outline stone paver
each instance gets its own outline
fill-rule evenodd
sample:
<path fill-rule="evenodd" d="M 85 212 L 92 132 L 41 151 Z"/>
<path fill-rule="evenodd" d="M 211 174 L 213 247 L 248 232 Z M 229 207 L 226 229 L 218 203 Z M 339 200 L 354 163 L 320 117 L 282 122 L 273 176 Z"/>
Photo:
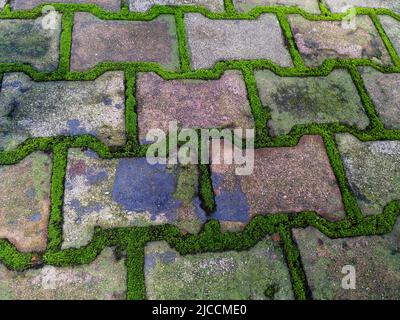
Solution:
<path fill-rule="evenodd" d="M 303 136 L 296 147 L 286 148 L 267 148 L 255 150 L 254 170 L 252 174 L 239 176 L 235 174 L 235 165 L 225 164 L 214 164 L 220 159 L 213 149 L 211 156 L 212 161 L 211 170 L 217 208 L 215 214 L 216 218 L 223 221 L 233 221 L 248 222 L 250 218 L 256 215 L 283 212 L 289 212 L 314 211 L 326 218 L 334 220 L 344 217 L 341 196 L 336 179 L 329 163 L 322 138 L 318 136 Z"/>
<path fill-rule="evenodd" d="M 39 269 L 34 269 L 22 272 L 14 272 L 7 270 L 4 266 L 0 265 L 0 299 L 5 300 L 13 299 L 24 300 L 114 300 L 126 299 L 126 271 L 124 259 L 117 261 L 111 248 L 106 248 L 93 262 L 88 265 L 68 267 L 61 267 L 45 266 Z"/>
<path fill-rule="evenodd" d="M 397 20 L 389 16 L 379 16 L 380 21 L 383 27 L 385 32 L 389 38 L 394 47 L 398 54 L 400 53 L 400 39 L 398 35 L 399 35 L 400 31 L 400 21 Z"/>
<path fill-rule="evenodd" d="M 211 68 L 219 61 L 226 60 L 242 60 L 267 59 L 283 67 L 287 67 L 292 65 L 291 57 L 286 47 L 278 21 L 275 15 L 271 14 L 263 14 L 255 20 L 211 20 L 200 14 L 196 13 L 190 13 L 185 15 L 185 20 L 186 30 L 191 62 L 194 69 Z"/>
<path fill-rule="evenodd" d="M 168 5 L 177 6 L 186 5 L 184 6 L 191 5 L 200 7 L 204 7 L 209 10 L 213 12 L 221 12 L 225 11 L 224 0 L 129 0 L 129 7 L 131 11 L 140 12 L 145 12 L 152 8 L 153 6 L 158 5 Z"/>
<path fill-rule="evenodd" d="M 164 242 L 157 242 L 149 243 L 145 249 L 145 275 L 146 291 L 148 299 L 164 299 L 181 300 L 194 299 L 259 300 L 267 298 L 264 293 L 268 288 L 273 288 L 272 296 L 268 297 L 274 299 L 293 299 L 293 295 L 288 270 L 279 244 L 272 241 L 269 236 L 249 251 L 239 252 L 210 253 L 194 255 L 181 256 Z"/>
<path fill-rule="evenodd" d="M 326 59 L 331 58 L 349 59 L 360 58 L 371 59 L 384 65 L 391 65 L 391 58 L 371 19 L 365 15 L 356 16 L 354 21 L 355 29 L 351 29 L 348 24 L 337 21 L 310 21 L 299 15 L 289 15 L 288 17 L 297 47 L 306 65 L 312 67 L 320 66 Z"/>
<path fill-rule="evenodd" d="M 57 68 L 59 61 L 59 53 L 61 26 L 61 15 L 54 13 L 54 29 L 43 29 L 42 24 L 43 18 L 39 18 L 35 20 L 0 20 L 0 63 L 23 63 L 28 64 L 40 71 L 52 71 Z"/>
<path fill-rule="evenodd" d="M 75 71 L 82 71 L 90 69 L 102 62 L 152 62 L 161 64 L 167 70 L 179 70 L 179 56 L 174 15 L 162 15 L 151 21 L 123 21 L 101 20 L 88 13 L 79 12 L 75 14 L 75 20 L 73 29 L 71 63 L 71 69 Z"/>
<path fill-rule="evenodd" d="M 386 8 L 395 11 L 400 11 L 400 4 L 398 0 L 321 0 L 332 12 L 345 12 L 349 9 L 355 7 L 383 8 Z"/>
<path fill-rule="evenodd" d="M 50 191 L 52 164 L 51 156 L 42 152 L 35 152 L 17 164 L 0 166 L 0 238 L 8 239 L 12 243 L 21 251 L 41 251 L 45 250 L 47 242 L 47 227 L 50 211 Z"/>
<path fill-rule="evenodd" d="M 373 300 L 400 299 L 400 256 L 399 252 L 400 220 L 396 225 L 392 233 L 382 236 L 374 236 L 337 239 L 331 239 L 312 227 L 294 230 L 294 237 L 298 245 L 309 286 L 315 299 L 331 300 L 335 299 L 346 300 L 353 299 L 358 300 L 369 299 Z M 343 290 L 342 285 L 342 279 L 347 275 L 341 272 L 345 265 L 354 266 L 356 274 L 356 288 L 352 290 Z"/>
<path fill-rule="evenodd" d="M 147 132 L 152 129 L 160 129 L 167 133 L 170 121 L 176 121 L 179 128 L 253 128 L 254 126 L 251 110 L 247 96 L 246 86 L 242 74 L 238 71 L 226 71 L 219 80 L 209 80 L 205 81 L 193 80 L 180 80 L 166 81 L 154 73 L 142 73 L 138 75 L 137 84 L 137 106 L 139 129 L 139 139 L 144 142 Z"/>
<path fill-rule="evenodd" d="M 90 134 L 96 136 L 103 142 L 110 145 L 121 145 L 125 144 L 124 77 L 123 72 L 110 72 L 104 74 L 94 81 L 78 81 L 36 82 L 23 73 L 8 74 L 4 75 L 0 96 L 0 150 L 8 150 L 13 149 L 28 138 L 35 137 L 54 137 L 58 135 L 77 135 Z"/>
<path fill-rule="evenodd" d="M 5 6 L 7 2 L 7 0 L 0 0 L 0 10 L 2 10 Z"/>
<path fill-rule="evenodd" d="M 270 135 L 277 135 L 289 133 L 293 126 L 298 124 L 327 123 L 335 123 L 339 122 L 350 126 L 355 125 L 361 129 L 365 129 L 369 125 L 369 120 L 365 112 L 357 90 L 348 72 L 344 70 L 335 70 L 326 77 L 282 77 L 278 76 L 271 71 L 258 71 L 255 73 L 259 94 L 263 105 L 270 110 L 271 119 L 269 123 Z"/>
<path fill-rule="evenodd" d="M 42 4 L 49 3 L 82 4 L 94 4 L 106 10 L 113 11 L 119 11 L 121 7 L 121 0 L 11 0 L 11 5 L 14 10 L 30 10 Z"/>
<path fill-rule="evenodd" d="M 101 159 L 91 151 L 82 151 L 78 149 L 69 150 L 64 200 L 64 240 L 63 247 L 83 246 L 90 241 L 95 225 L 107 228 L 113 227 L 144 226 L 169 223 L 177 225 L 184 230 L 191 232 L 198 232 L 205 219 L 205 214 L 200 207 L 200 201 L 197 195 L 198 173 L 196 167 L 191 165 L 183 167 L 159 165 L 150 165 L 145 158 L 134 158 L 105 160 Z"/>
<path fill-rule="evenodd" d="M 389 129 L 400 129 L 400 74 L 383 74 L 373 68 L 367 67 L 362 67 L 360 70 L 367 90 L 374 103 L 376 109 L 386 128 Z"/>
<path fill-rule="evenodd" d="M 377 214 L 382 213 L 383 208 L 391 201 L 400 199 L 400 141 L 384 141 L 362 142 L 350 134 L 339 134 L 337 137 L 337 144 L 346 170 L 348 181 L 362 211 L 366 215 Z"/>
<path fill-rule="evenodd" d="M 317 14 L 320 13 L 319 5 L 317 0 L 233 0 L 234 3 L 237 10 L 243 12 L 247 12 L 257 7 L 262 6 L 287 6 L 298 7 L 308 12 Z"/>

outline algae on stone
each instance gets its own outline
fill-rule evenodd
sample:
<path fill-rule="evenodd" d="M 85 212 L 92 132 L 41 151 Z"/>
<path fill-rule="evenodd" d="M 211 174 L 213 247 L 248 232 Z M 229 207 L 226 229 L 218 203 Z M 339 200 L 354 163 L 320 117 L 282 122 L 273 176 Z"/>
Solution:
<path fill-rule="evenodd" d="M 53 71 L 58 68 L 59 60 L 59 54 L 61 27 L 61 15 L 56 13 L 52 13 L 52 19 L 54 19 L 54 23 L 51 27 L 47 27 L 43 19 L 48 19 L 46 16 L 33 20 L 14 19 L 16 20 L 0 19 L 0 63 L 18 63 L 29 64 L 34 68 L 40 71 Z"/>
<path fill-rule="evenodd" d="M 370 122 L 365 112 L 357 90 L 349 74 L 346 70 L 335 70 L 326 77 L 281 77 L 275 74 L 271 71 L 256 71 L 255 76 L 262 104 L 270 110 L 271 119 L 268 123 L 271 135 L 275 135 L 288 134 L 295 125 L 316 123 L 320 124 L 331 123 L 343 123 L 349 126 L 356 126 L 360 129 L 365 129 Z"/>
<path fill-rule="evenodd" d="M 93 262 L 88 265 L 84 265 L 67 267 L 57 267 L 46 265 L 37 269 L 28 270 L 23 272 L 16 272 L 10 271 L 0 264 L 0 299 L 27 300 L 117 300 L 126 299 L 126 284 L 127 284 L 125 263 L 124 258 L 118 261 L 115 257 L 112 248 L 106 248 L 102 252 Z"/>
<path fill-rule="evenodd" d="M 388 203 L 393 200 L 400 200 L 400 141 L 385 141 L 361 142 L 355 137 L 349 134 L 338 134 L 336 137 L 338 147 L 346 172 L 347 177 L 351 190 L 356 197 L 359 205 L 362 211 L 365 215 L 380 214 Z"/>
<path fill-rule="evenodd" d="M 269 236 L 248 251 L 237 252 L 231 251 L 219 253 L 208 253 L 182 256 L 174 250 L 170 248 L 166 242 L 153 242 L 148 244 L 145 249 L 145 275 L 146 293 L 148 299 L 164 299 L 181 300 L 192 299 L 257 300 L 266 299 L 265 290 L 274 285 L 275 290 L 271 298 L 278 300 L 283 299 L 294 299 L 289 274 L 280 245 L 272 241 Z"/>
<path fill-rule="evenodd" d="M 313 298 L 320 300 L 330 300 L 334 299 L 345 300 L 362 300 L 366 299 L 375 300 L 400 300 L 400 221 L 398 221 L 390 234 L 378 236 L 363 236 L 351 238 L 331 239 L 313 227 L 308 227 L 304 229 L 295 229 L 293 233 L 299 248 L 302 262 Z M 342 286 L 342 280 L 348 273 L 341 271 L 346 266 L 353 266 L 355 273 L 355 289 L 345 290 Z"/>
<path fill-rule="evenodd" d="M 61 135 L 94 135 L 106 144 L 116 146 L 125 145 L 125 114 L 124 77 L 122 72 L 107 72 L 94 81 L 60 81 L 36 82 L 23 73 L 4 74 L 0 95 L 0 150 L 10 150 L 14 149 L 28 138 L 45 137 L 55 137 Z"/>

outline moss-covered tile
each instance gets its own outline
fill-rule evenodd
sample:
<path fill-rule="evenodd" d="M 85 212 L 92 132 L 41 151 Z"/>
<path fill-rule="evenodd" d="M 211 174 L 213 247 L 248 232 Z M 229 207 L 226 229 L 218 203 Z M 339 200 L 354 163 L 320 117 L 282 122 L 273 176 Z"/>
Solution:
<path fill-rule="evenodd" d="M 274 136 L 289 133 L 294 125 L 302 125 L 316 123 L 322 124 L 329 123 L 341 123 L 351 126 L 356 126 L 360 129 L 364 129 L 369 125 L 369 120 L 365 112 L 356 88 L 349 74 L 346 70 L 335 70 L 326 77 L 281 77 L 275 74 L 271 71 L 258 71 L 255 73 L 259 94 L 263 105 L 269 109 L 271 118 L 268 124 L 270 130 L 270 134 Z"/>
<path fill-rule="evenodd" d="M 17 73 L 4 75 L 0 94 L 0 151 L 14 149 L 28 138 L 43 137 L 54 137 L 60 135 L 94 135 L 106 144 L 115 146 L 124 145 L 125 141 L 124 78 L 123 72 L 107 72 L 94 81 L 59 81 L 35 82 L 25 74 Z"/>
<path fill-rule="evenodd" d="M 21 251 L 27 252 L 32 251 L 41 251 L 45 250 L 47 242 L 47 227 L 50 211 L 50 193 L 52 162 L 51 156 L 42 152 L 35 152 L 17 164 L 0 166 L 0 238 L 8 239 L 12 243 Z"/>
<path fill-rule="evenodd" d="M 294 38 L 298 49 L 306 65 L 310 67 L 318 67 L 327 59 L 351 59 L 362 58 L 369 59 L 383 65 L 388 65 L 392 64 L 391 58 L 378 32 L 369 16 L 365 15 L 359 15 L 355 17 L 353 25 L 339 21 L 310 21 L 298 14 L 288 16 Z"/>
<path fill-rule="evenodd" d="M 390 16 L 379 16 L 380 21 L 383 27 L 385 32 L 389 38 L 394 47 L 398 54 L 400 54 L 400 40 L 399 36 L 400 30 L 400 21 Z"/>
<path fill-rule="evenodd" d="M 355 137 L 349 134 L 338 134 L 336 137 L 337 144 L 346 170 L 347 178 L 353 193 L 357 198 L 358 203 L 362 211 L 366 215 L 377 214 L 382 213 L 384 207 L 391 201 L 400 199 L 400 141 L 385 141 L 361 142 Z"/>
<path fill-rule="evenodd" d="M 197 194 L 198 184 L 198 168 L 192 165 L 182 166 L 150 165 L 145 158 L 129 158 L 108 160 L 99 158 L 94 152 L 75 149 L 70 149 L 68 157 L 68 162 L 65 186 L 64 203 L 63 248 L 84 246 L 90 241 L 95 226 L 100 226 L 106 228 L 119 227 L 156 225 L 169 223 L 174 224 L 188 232 L 198 232 L 205 221 L 205 214 L 200 207 L 200 201 Z"/>
<path fill-rule="evenodd" d="M 396 300 L 400 299 L 400 222 L 398 222 L 391 234 L 379 236 L 364 236 L 351 238 L 331 239 L 312 227 L 293 230 L 294 237 L 298 245 L 307 279 L 314 299 L 323 300 L 367 300 Z M 343 278 L 350 272 L 341 269 L 346 266 L 352 266 L 355 273 L 355 289 L 344 289 L 342 285 Z"/>
<path fill-rule="evenodd" d="M 145 274 L 146 294 L 148 299 L 170 299 L 174 300 L 201 299 L 221 299 L 230 300 L 293 299 L 293 294 L 289 274 L 280 245 L 272 241 L 269 236 L 248 251 L 238 252 L 231 251 L 220 253 L 210 253 L 182 256 L 174 250 L 170 248 L 166 242 L 157 242 L 149 243 L 145 249 Z"/>
<path fill-rule="evenodd" d="M 387 73 L 382 73 L 371 67 L 364 67 L 359 69 L 368 92 L 374 103 L 377 112 L 387 129 L 400 129 L 400 74 L 396 73 L 389 74 Z"/>
<path fill-rule="evenodd" d="M 106 248 L 93 262 L 88 265 L 73 266 L 67 267 L 56 267 L 48 265 L 35 269 L 22 272 L 15 272 L 7 270 L 4 266 L 0 265 L 0 299 L 5 300 L 115 300 L 121 300 L 126 298 L 126 271 L 124 259 L 116 260 L 112 248 Z"/>
<path fill-rule="evenodd" d="M 59 60 L 59 53 L 61 26 L 61 15 L 53 13 L 54 25 L 48 28 L 46 23 L 42 23 L 46 17 L 39 18 L 35 20 L 29 20 L 17 19 L 13 20 L 3 19 L 0 20 L 0 63 L 23 63 L 28 64 L 40 71 L 52 71 L 58 68 Z"/>
<path fill-rule="evenodd" d="M 244 12 L 248 12 L 253 9 L 262 6 L 281 6 L 288 7 L 288 6 L 301 8 L 308 12 L 317 14 L 320 13 L 319 5 L 318 0 L 233 0 L 235 6 L 238 11 Z"/>

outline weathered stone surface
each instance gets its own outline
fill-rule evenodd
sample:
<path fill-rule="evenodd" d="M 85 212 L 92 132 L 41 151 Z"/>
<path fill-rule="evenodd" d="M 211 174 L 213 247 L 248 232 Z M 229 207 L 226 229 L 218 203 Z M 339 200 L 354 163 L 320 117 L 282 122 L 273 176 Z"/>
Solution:
<path fill-rule="evenodd" d="M 350 58 L 364 58 L 371 59 L 384 65 L 391 65 L 391 58 L 371 19 L 365 15 L 356 16 L 354 22 L 355 30 L 351 29 L 349 24 L 338 21 L 310 21 L 299 15 L 289 15 L 288 17 L 297 46 L 304 61 L 307 66 L 314 67 L 320 66 L 326 59 L 331 58 L 349 59 Z"/>
<path fill-rule="evenodd" d="M 18 273 L 7 270 L 4 266 L 0 265 L 0 299 L 5 300 L 11 299 L 16 300 L 116 300 L 126 299 L 126 271 L 124 258 L 118 261 L 115 257 L 111 248 L 106 248 L 91 264 L 87 265 L 68 267 L 61 267 L 45 266 L 39 269 L 30 270 Z"/>
<path fill-rule="evenodd" d="M 5 6 L 7 2 L 7 0 L 0 0 L 0 10 L 2 10 Z"/>
<path fill-rule="evenodd" d="M 130 11 L 145 12 L 152 8 L 153 6 L 158 5 L 171 5 L 175 6 L 186 5 L 192 5 L 202 7 L 204 7 L 209 10 L 215 12 L 223 12 L 225 9 L 224 4 L 224 0 L 129 0 Z"/>
<path fill-rule="evenodd" d="M 105 143 L 111 145 L 121 145 L 125 144 L 124 77 L 122 72 L 110 72 L 104 74 L 94 81 L 79 81 L 35 82 L 23 73 L 8 74 L 4 75 L 0 96 L 0 150 L 4 149 L 8 150 L 13 149 L 28 138 L 35 137 L 51 137 L 59 135 L 77 135 L 90 134 L 96 136 Z"/>
<path fill-rule="evenodd" d="M 360 69 L 364 82 L 370 96 L 373 100 L 376 109 L 386 128 L 389 129 L 400 129 L 400 74 L 383 74 L 373 68 L 366 67 Z"/>
<path fill-rule="evenodd" d="M 246 86 L 242 74 L 237 71 L 226 71 L 219 80 L 200 81 L 196 80 L 180 80 L 166 81 L 154 73 L 139 73 L 137 81 L 137 106 L 140 140 L 144 141 L 148 131 L 152 129 L 160 129 L 167 133 L 169 122 L 176 121 L 179 128 L 241 128 L 245 129 L 254 127 L 251 110 L 247 96 Z"/>
<path fill-rule="evenodd" d="M 251 175 L 235 175 L 235 165 L 222 163 L 216 164 L 220 157 L 213 149 L 211 156 L 212 161 L 211 168 L 216 205 L 215 218 L 224 221 L 233 221 L 248 222 L 254 215 L 284 212 L 297 212 L 313 210 L 324 217 L 333 220 L 344 217 L 344 210 L 338 185 L 327 156 L 322 138 L 318 136 L 303 136 L 296 147 L 286 148 L 268 148 L 255 150 L 254 170 Z"/>
<path fill-rule="evenodd" d="M 339 122 L 351 126 L 355 125 L 361 129 L 365 129 L 369 125 L 369 120 L 365 112 L 357 90 L 353 82 L 349 73 L 345 70 L 335 70 L 326 77 L 281 77 L 275 74 L 271 71 L 256 71 L 255 76 L 262 104 L 270 110 L 271 119 L 268 123 L 271 135 L 277 135 L 289 133 L 293 126 L 298 124 L 325 123 L 335 123 Z"/>
<path fill-rule="evenodd" d="M 345 12 L 349 9 L 355 7 L 360 7 L 381 8 L 386 8 L 395 11 L 400 11 L 400 4 L 398 0 L 323 0 L 323 3 L 333 12 Z"/>
<path fill-rule="evenodd" d="M 149 243 L 145 249 L 145 279 L 147 298 L 152 299 L 169 299 L 176 300 L 197 299 L 258 300 L 269 298 L 274 299 L 294 299 L 288 270 L 280 246 L 268 237 L 249 251 L 239 252 L 208 253 L 204 254 L 180 256 L 176 251 L 170 248 L 166 242 L 157 242 Z M 267 298 L 264 292 L 268 289 L 272 289 L 271 296 Z"/>
<path fill-rule="evenodd" d="M 26 252 L 31 251 L 41 251 L 45 250 L 47 241 L 47 227 L 50 211 L 50 188 L 51 180 L 52 160 L 50 156 L 42 152 L 35 152 L 17 164 L 0 166 L 0 238 L 6 238 L 17 247 L 18 250 Z"/>
<path fill-rule="evenodd" d="M 77 12 L 75 16 L 72 40 L 71 69 L 75 71 L 81 71 L 93 68 L 98 64 L 102 62 L 152 62 L 161 64 L 166 70 L 179 70 L 179 56 L 174 15 L 162 15 L 151 21 L 119 21 L 101 20 L 97 18 L 89 13 Z"/>
<path fill-rule="evenodd" d="M 317 0 L 233 0 L 235 6 L 238 11 L 247 12 L 257 7 L 262 6 L 292 6 L 301 8 L 308 12 L 317 14 L 320 13 L 319 5 Z"/>
<path fill-rule="evenodd" d="M 366 215 L 377 214 L 382 213 L 383 208 L 391 201 L 400 199 L 400 141 L 388 141 L 362 142 L 350 134 L 338 134 L 336 138 L 339 150 L 346 170 L 348 181 L 362 211 Z"/>
<path fill-rule="evenodd" d="M 14 10 L 30 10 L 42 4 L 49 3 L 63 3 L 68 4 L 72 3 L 81 4 L 94 4 L 106 10 L 113 11 L 119 11 L 121 7 L 121 0 L 11 0 L 11 5 Z"/>
<path fill-rule="evenodd" d="M 383 27 L 385 32 L 389 38 L 394 47 L 398 54 L 399 52 L 400 54 L 400 40 L 399 36 L 400 30 L 400 22 L 397 20 L 389 16 L 379 16 L 380 21 Z"/>
<path fill-rule="evenodd" d="M 22 63 L 29 64 L 40 71 L 52 71 L 57 68 L 59 61 L 59 51 L 61 27 L 61 15 L 54 13 L 53 17 L 55 20 L 54 29 L 44 29 L 42 26 L 42 17 L 35 20 L 0 20 L 0 63 Z"/>
<path fill-rule="evenodd" d="M 177 225 L 184 230 L 191 232 L 198 232 L 205 221 L 205 214 L 200 207 L 200 201 L 197 195 L 198 176 L 197 167 L 190 165 L 184 167 L 180 166 L 150 165 L 145 158 L 133 158 L 106 160 L 100 158 L 91 151 L 82 151 L 78 149 L 69 150 L 64 200 L 64 240 L 63 247 L 75 247 L 87 244 L 92 237 L 94 226 L 100 226 L 105 228 L 135 226 L 143 226 L 168 223 Z"/>
<path fill-rule="evenodd" d="M 264 14 L 255 20 L 211 20 L 200 14 L 196 13 L 190 13 L 185 15 L 186 30 L 192 66 L 195 69 L 211 69 L 218 61 L 227 60 L 239 60 L 268 59 L 275 63 L 285 67 L 292 65 L 291 57 L 285 45 L 282 33 L 276 16 L 272 14 Z"/>
<path fill-rule="evenodd" d="M 333 300 L 331 299 L 347 300 L 351 299 L 360 300 L 368 299 L 375 300 L 391 299 L 398 300 L 400 296 L 400 259 L 399 248 L 400 224 L 398 221 L 392 233 L 382 236 L 375 236 L 335 239 L 330 239 L 319 231 L 311 227 L 304 229 L 297 229 L 293 232 L 300 251 L 305 272 L 314 299 Z M 356 288 L 352 290 L 346 290 L 342 288 L 342 280 L 345 275 L 341 271 L 346 264 L 355 267 L 356 277 Z"/>

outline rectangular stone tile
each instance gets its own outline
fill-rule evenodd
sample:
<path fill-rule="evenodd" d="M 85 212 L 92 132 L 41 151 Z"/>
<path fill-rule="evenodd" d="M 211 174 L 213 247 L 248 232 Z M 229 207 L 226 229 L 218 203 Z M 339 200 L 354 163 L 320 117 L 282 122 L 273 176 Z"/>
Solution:
<path fill-rule="evenodd" d="M 0 150 L 8 150 L 16 148 L 19 144 L 29 138 L 36 137 L 54 137 L 60 135 L 70 135 L 74 136 L 88 134 L 98 137 L 101 141 L 109 145 L 121 145 L 125 144 L 124 79 L 123 72 L 107 72 L 94 81 L 67 81 L 35 82 L 23 73 L 5 74 L 0 94 Z"/>
<path fill-rule="evenodd" d="M 356 7 L 382 8 L 384 8 L 396 11 L 400 11 L 400 4 L 398 0 L 321 0 L 332 12 L 346 12 L 348 9 Z"/>
<path fill-rule="evenodd" d="M 119 11 L 121 7 L 121 0 L 11 0 L 11 5 L 14 10 L 30 10 L 40 5 L 50 3 L 79 4 L 94 4 L 106 10 L 113 11 Z"/>
<path fill-rule="evenodd" d="M 395 50 L 397 51 L 397 54 L 400 54 L 400 40 L 399 36 L 400 30 L 400 21 L 397 20 L 389 16 L 379 16 L 380 21 L 383 27 L 386 34 L 393 45 Z"/>
<path fill-rule="evenodd" d="M 47 228 L 50 211 L 50 199 L 52 160 L 51 156 L 42 152 L 35 152 L 17 164 L 0 166 L 0 238 L 8 239 L 19 250 L 24 252 L 39 251 L 45 250 L 47 243 Z"/>
<path fill-rule="evenodd" d="M 387 129 L 400 129 L 400 93 L 399 89 L 400 85 L 400 74 L 394 73 L 392 74 L 382 73 L 371 67 L 365 67 L 359 69 L 368 92 L 374 103 L 376 110 Z"/>
<path fill-rule="evenodd" d="M 169 247 L 166 242 L 157 242 L 149 243 L 145 248 L 145 281 L 147 298 L 151 300 L 167 299 L 178 300 L 198 299 L 203 300 L 256 300 L 269 299 L 284 300 L 293 299 L 293 293 L 288 269 L 281 249 L 279 245 L 267 237 L 248 251 L 237 252 L 231 251 L 219 253 L 210 253 L 182 256 L 177 252 Z M 268 295 L 264 294 L 268 290 Z"/>
<path fill-rule="evenodd" d="M 288 7 L 288 6 L 300 8 L 308 12 L 317 14 L 320 13 L 319 5 L 317 0 L 233 0 L 235 6 L 238 11 L 244 12 L 248 12 L 255 8 L 262 6 L 283 6 Z"/>
<path fill-rule="evenodd" d="M 222 162 L 219 154 L 212 147 L 211 158 L 211 169 L 216 205 L 216 211 L 213 217 L 222 221 L 239 221 L 245 223 L 256 215 L 287 212 L 315 211 L 322 216 L 331 220 L 336 220 L 345 216 L 340 191 L 329 161 L 322 138 L 318 136 L 303 136 L 296 147 L 255 149 L 254 154 L 254 171 L 249 175 L 235 175 L 236 165 Z M 232 150 L 228 143 L 223 146 L 224 154 Z M 228 151 L 224 149 L 228 147 Z"/>
<path fill-rule="evenodd" d="M 255 73 L 259 94 L 263 105 L 270 110 L 271 119 L 268 124 L 271 135 L 275 135 L 288 134 L 295 125 L 318 123 L 320 124 L 329 123 L 342 123 L 349 126 L 356 126 L 360 129 L 364 129 L 369 125 L 369 120 L 365 112 L 357 90 L 349 73 L 345 70 L 335 70 L 326 77 L 282 77 L 278 76 L 271 71 L 258 71 Z"/>
<path fill-rule="evenodd" d="M 71 69 L 75 71 L 82 71 L 90 69 L 102 62 L 152 62 L 161 64 L 164 69 L 171 70 L 178 70 L 180 65 L 176 30 L 174 15 L 162 15 L 151 21 L 123 21 L 101 20 L 89 13 L 77 12 L 75 16 L 72 39 Z"/>
<path fill-rule="evenodd" d="M 203 7 L 213 12 L 221 12 L 225 11 L 224 0 L 129 0 L 129 5 L 130 11 L 141 12 L 145 12 L 149 10 L 156 5 L 165 5 L 180 6 L 184 5 L 186 6 L 191 5 L 199 7 Z"/>
<path fill-rule="evenodd" d="M 400 199 L 400 141 L 387 141 L 361 142 L 355 137 L 349 134 L 340 134 L 336 136 L 338 148 L 342 158 L 346 171 L 348 181 L 351 189 L 362 211 L 365 215 L 380 214 L 386 205 L 391 201 Z"/>
<path fill-rule="evenodd" d="M 59 60 L 59 53 L 61 26 L 61 15 L 53 13 L 54 25 L 50 28 L 42 26 L 43 18 L 39 18 L 35 20 L 16 19 L 12 20 L 4 19 L 0 19 L 0 63 L 11 63 L 28 64 L 40 71 L 52 71 L 58 68 Z"/>
<path fill-rule="evenodd" d="M 194 69 L 208 69 L 213 68 L 216 63 L 223 60 L 243 60 L 266 59 L 284 67 L 292 66 L 292 60 L 284 40 L 281 28 L 275 15 L 271 14 L 263 14 L 255 20 L 211 20 L 200 14 L 196 13 L 190 13 L 185 15 L 185 20 L 187 40 L 190 53 L 191 64 Z"/>
<path fill-rule="evenodd" d="M 65 186 L 64 205 L 63 248 L 74 247 L 86 245 L 90 241 L 95 226 L 100 226 L 105 228 L 156 225 L 168 223 L 173 224 L 188 232 L 198 232 L 205 221 L 205 214 L 200 207 L 200 201 L 197 194 L 198 186 L 198 171 L 194 165 L 180 166 L 152 165 L 148 163 L 146 158 L 100 159 L 94 152 L 75 149 L 69 151 Z"/>
<path fill-rule="evenodd" d="M 176 80 L 168 81 L 153 73 L 139 73 L 137 81 L 137 106 L 140 142 L 146 141 L 146 134 L 152 129 L 160 129 L 167 133 L 170 121 L 176 121 L 179 128 L 241 128 L 245 129 L 254 127 L 251 110 L 247 96 L 246 86 L 242 74 L 237 71 L 227 71 L 217 80 Z"/>
<path fill-rule="evenodd" d="M 372 60 L 381 64 L 386 65 L 391 64 L 391 58 L 371 19 L 365 15 L 359 15 L 354 18 L 354 28 L 352 29 L 349 23 L 345 23 L 341 21 L 310 21 L 299 15 L 289 15 L 288 17 L 297 47 L 306 65 L 310 67 L 316 67 L 321 65 L 327 58 L 350 59 L 363 58 Z"/>
<path fill-rule="evenodd" d="M 398 221 L 392 233 L 380 236 L 363 236 L 351 238 L 331 239 L 319 231 L 311 227 L 304 229 L 295 229 L 293 233 L 301 254 L 302 261 L 312 295 L 314 299 L 325 300 L 400 300 L 400 262 L 399 247 L 400 225 Z M 342 281 L 347 282 L 344 278 L 350 271 L 353 275 L 355 271 L 355 288 L 345 290 L 342 285 Z M 352 269 L 342 269 L 346 266 L 351 266 Z"/>
<path fill-rule="evenodd" d="M 84 265 L 68 267 L 55 267 L 47 265 L 37 269 L 28 270 L 23 272 L 15 272 L 7 270 L 4 266 L 0 265 L 0 299 L 5 300 L 119 300 L 126 299 L 126 269 L 124 259 L 117 260 L 111 248 L 106 248 L 93 262 L 88 265 Z"/>

